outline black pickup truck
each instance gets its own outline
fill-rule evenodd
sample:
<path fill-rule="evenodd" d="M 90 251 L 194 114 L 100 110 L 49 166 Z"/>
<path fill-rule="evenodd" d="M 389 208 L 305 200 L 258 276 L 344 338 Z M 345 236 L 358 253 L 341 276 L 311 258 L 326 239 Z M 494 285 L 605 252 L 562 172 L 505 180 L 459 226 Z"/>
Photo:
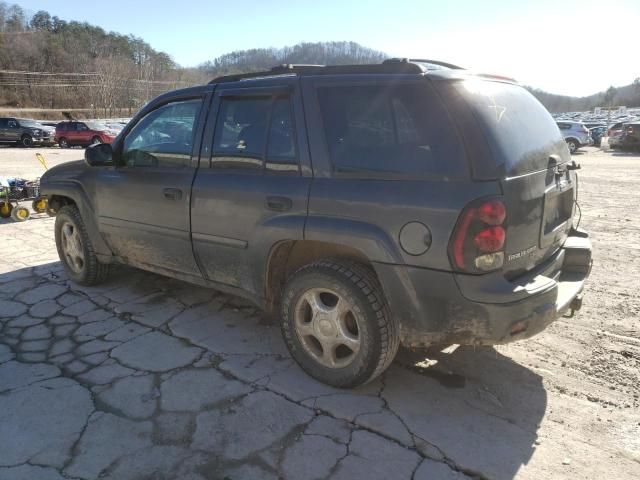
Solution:
<path fill-rule="evenodd" d="M 62 164 L 43 175 L 41 187 L 57 217 L 55 231 L 58 252 L 70 278 L 85 285 L 104 280 L 112 263 L 122 263 L 246 297 L 278 317 L 290 353 L 306 372 L 322 381 L 342 388 L 358 385 L 374 379 L 391 363 L 400 343 L 411 347 L 435 344 L 498 344 L 523 339 L 539 332 L 565 312 L 580 309 L 583 286 L 592 266 L 589 236 L 574 225 L 578 170 L 552 117 L 534 97 L 510 79 L 474 74 L 453 65 L 429 60 L 392 59 L 376 65 L 332 66 L 281 66 L 265 72 L 217 78 L 211 84 L 166 93 L 145 106 L 112 143 L 87 148 L 84 161 Z"/>

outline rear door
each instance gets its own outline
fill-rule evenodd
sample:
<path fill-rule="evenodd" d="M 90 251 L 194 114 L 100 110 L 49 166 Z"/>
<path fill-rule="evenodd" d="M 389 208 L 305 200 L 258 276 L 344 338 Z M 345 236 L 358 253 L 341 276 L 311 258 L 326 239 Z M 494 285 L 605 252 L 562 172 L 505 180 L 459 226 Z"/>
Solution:
<path fill-rule="evenodd" d="M 213 111 L 203 141 L 203 152 L 200 169 L 193 185 L 191 214 L 193 247 L 203 272 L 208 279 L 261 295 L 262 278 L 270 250 L 278 241 L 302 239 L 307 210 L 308 194 L 311 174 L 305 138 L 300 134 L 304 132 L 304 117 L 296 78 L 278 79 L 277 84 L 263 87 L 238 88 L 237 82 L 217 86 Z"/>
<path fill-rule="evenodd" d="M 116 254 L 126 259 L 128 263 L 144 268 L 151 267 L 175 274 L 202 277 L 193 255 L 190 237 L 190 221 L 189 210 L 191 185 L 198 165 L 197 156 L 201 134 L 197 132 L 206 116 L 205 93 L 168 99 L 143 117 L 130 129 L 117 148 L 116 156 L 119 165 L 115 168 L 101 168 L 96 175 L 96 192 L 99 227 L 107 242 Z"/>
<path fill-rule="evenodd" d="M 559 249 L 564 242 L 572 225 L 576 191 L 576 173 L 569 168 L 570 154 L 560 131 L 550 114 L 530 93 L 520 86 L 503 82 L 483 80 L 459 81 L 448 88 L 453 88 L 457 94 L 465 98 L 488 143 L 490 151 L 489 159 L 473 162 L 475 177 L 480 179 L 491 178 L 500 178 L 507 210 L 506 231 L 506 256 L 503 270 L 509 276 L 513 277 L 530 270 L 541 263 Z"/>
<path fill-rule="evenodd" d="M 497 193 L 497 182 L 471 182 L 466 154 L 461 140 L 440 97 L 426 78 L 412 75 L 360 75 L 362 76 L 310 77 L 302 79 L 314 173 L 309 204 L 309 215 L 305 230 L 305 239 L 347 245 L 365 252 L 373 262 L 401 263 L 450 271 L 447 246 L 459 213 L 468 202 L 479 197 Z"/>
<path fill-rule="evenodd" d="M 0 141 L 8 141 L 8 136 L 7 132 L 8 126 L 8 119 L 4 118 L 0 118 Z"/>

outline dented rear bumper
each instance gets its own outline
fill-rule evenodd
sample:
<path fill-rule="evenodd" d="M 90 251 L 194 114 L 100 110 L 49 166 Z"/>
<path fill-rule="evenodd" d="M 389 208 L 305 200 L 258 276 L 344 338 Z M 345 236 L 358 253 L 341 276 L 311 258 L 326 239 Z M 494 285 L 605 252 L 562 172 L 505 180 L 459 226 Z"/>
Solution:
<path fill-rule="evenodd" d="M 563 314 L 580 308 L 585 282 L 591 271 L 591 244 L 587 234 L 580 231 L 572 231 L 565 244 L 555 255 L 533 271 L 515 280 L 509 281 L 499 274 L 475 276 L 395 265 L 379 264 L 375 266 L 394 315 L 399 319 L 402 343 L 406 346 L 424 346 L 436 343 L 449 343 L 485 345 L 506 343 L 530 337 L 540 332 Z"/>

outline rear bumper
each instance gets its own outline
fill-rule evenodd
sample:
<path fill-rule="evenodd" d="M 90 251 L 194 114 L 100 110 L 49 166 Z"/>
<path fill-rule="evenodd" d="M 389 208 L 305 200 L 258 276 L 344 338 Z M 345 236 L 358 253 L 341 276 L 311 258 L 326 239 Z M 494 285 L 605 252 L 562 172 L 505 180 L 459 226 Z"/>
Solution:
<path fill-rule="evenodd" d="M 399 318 L 402 343 L 406 346 L 424 346 L 436 343 L 479 345 L 503 344 L 530 337 L 540 332 L 559 317 L 572 309 L 580 309 L 585 282 L 589 275 L 591 267 L 591 246 L 587 233 L 574 232 L 557 254 L 536 270 L 513 282 L 507 281 L 501 276 L 471 276 L 404 266 L 377 264 L 376 268 L 394 315 Z"/>

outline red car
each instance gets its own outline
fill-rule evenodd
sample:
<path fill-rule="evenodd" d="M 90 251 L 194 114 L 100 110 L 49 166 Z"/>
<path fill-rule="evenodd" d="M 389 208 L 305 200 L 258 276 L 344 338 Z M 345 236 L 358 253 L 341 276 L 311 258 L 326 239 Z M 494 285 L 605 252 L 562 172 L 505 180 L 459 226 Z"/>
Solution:
<path fill-rule="evenodd" d="M 89 121 L 83 122 L 73 121 L 62 122 L 57 124 L 54 141 L 62 148 L 66 148 L 76 145 L 86 146 L 101 143 L 111 143 L 117 135 L 117 132 L 100 123 Z"/>

